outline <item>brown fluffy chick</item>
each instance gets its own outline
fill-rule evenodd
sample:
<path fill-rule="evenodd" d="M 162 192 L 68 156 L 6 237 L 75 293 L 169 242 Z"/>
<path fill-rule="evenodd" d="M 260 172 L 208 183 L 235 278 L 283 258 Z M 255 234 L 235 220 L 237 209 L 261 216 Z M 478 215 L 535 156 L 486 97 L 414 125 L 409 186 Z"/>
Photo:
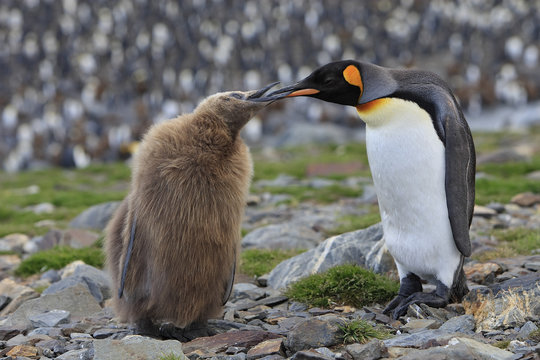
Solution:
<path fill-rule="evenodd" d="M 252 162 L 248 148 L 239 136 L 240 129 L 261 109 L 280 97 L 267 98 L 261 97 L 273 84 L 259 91 L 218 93 L 205 99 L 193 112 L 153 126 L 145 135 L 133 160 L 132 179 L 130 191 L 115 213 L 106 230 L 106 243 L 107 267 L 112 277 L 113 289 L 117 289 L 113 300 L 115 311 L 121 321 L 137 323 L 140 332 L 163 334 L 163 329 L 159 330 L 159 324 L 168 323 L 176 328 L 185 329 L 219 315 L 231 292 L 234 276 L 235 265 L 241 239 L 241 223 L 252 174 Z"/>

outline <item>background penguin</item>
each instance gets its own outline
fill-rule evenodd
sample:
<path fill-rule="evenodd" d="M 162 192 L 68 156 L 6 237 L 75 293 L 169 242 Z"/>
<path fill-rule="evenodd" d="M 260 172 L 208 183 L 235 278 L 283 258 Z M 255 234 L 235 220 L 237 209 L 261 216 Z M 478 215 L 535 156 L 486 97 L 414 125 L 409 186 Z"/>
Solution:
<path fill-rule="evenodd" d="M 252 163 L 249 151 L 239 135 L 241 129 L 256 112 L 277 98 L 261 97 L 273 84 L 259 91 L 218 93 L 204 100 L 193 112 L 153 126 L 144 137 L 134 158 L 130 191 L 111 220 L 106 230 L 107 266 L 118 294 L 114 297 L 114 307 L 121 320 L 138 323 L 139 331 L 155 335 L 179 337 L 171 333 L 219 314 L 232 289 L 236 258 L 241 237 L 241 220 L 252 174 Z M 158 324 L 169 323 L 164 327 Z"/>
<path fill-rule="evenodd" d="M 468 231 L 473 216 L 475 179 L 475 152 L 471 134 L 460 107 L 448 86 L 436 75 L 426 71 L 388 69 L 358 61 L 338 61 L 323 66 L 296 84 L 276 91 L 269 95 L 308 96 L 335 103 L 355 106 L 361 118 L 366 124 L 366 141 L 368 157 L 378 198 L 386 244 L 395 261 L 400 277 L 400 289 L 397 297 L 384 310 L 396 318 L 406 313 L 408 306 L 414 303 L 424 303 L 433 307 L 445 307 L 450 300 L 459 301 L 468 291 L 463 270 L 463 259 L 472 253 Z M 436 284 L 434 293 L 422 293 L 421 278 Z"/>

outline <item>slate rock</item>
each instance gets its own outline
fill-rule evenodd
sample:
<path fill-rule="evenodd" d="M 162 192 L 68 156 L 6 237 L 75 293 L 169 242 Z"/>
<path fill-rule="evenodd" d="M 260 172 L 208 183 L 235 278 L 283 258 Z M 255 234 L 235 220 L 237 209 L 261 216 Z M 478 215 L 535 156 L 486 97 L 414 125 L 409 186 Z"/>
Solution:
<path fill-rule="evenodd" d="M 107 358 L 95 357 L 92 355 L 92 351 L 89 349 L 86 348 L 82 349 L 77 349 L 68 351 L 55 358 L 58 360 L 89 360 L 96 359 L 94 360 L 101 359 L 113 359 L 111 358 Z"/>
<path fill-rule="evenodd" d="M 283 338 L 275 338 L 277 339 L 272 339 L 264 341 L 256 345 L 250 349 L 247 353 L 247 359 L 249 360 L 258 359 L 267 356 L 274 355 L 278 355 L 283 356 L 285 355 L 283 347 Z"/>
<path fill-rule="evenodd" d="M 17 255 L 0 255 L 0 271 L 3 272 L 7 272 L 11 270 L 16 268 L 21 262 L 21 258 Z"/>
<path fill-rule="evenodd" d="M 537 330 L 539 328 L 531 321 L 527 321 L 520 329 L 518 333 L 517 338 L 521 340 L 525 340 L 529 338 L 530 333 Z"/>
<path fill-rule="evenodd" d="M 54 309 L 54 310 L 47 311 L 40 314 L 36 314 L 28 317 L 28 319 L 31 323 L 33 327 L 54 327 L 60 324 L 64 324 L 69 322 L 70 316 L 69 311 L 62 310 L 58 310 Z"/>
<path fill-rule="evenodd" d="M 98 339 L 102 339 L 111 338 L 116 339 L 121 338 L 129 334 L 129 330 L 128 329 L 116 328 L 103 328 L 96 330 L 92 335 L 93 338 Z"/>
<path fill-rule="evenodd" d="M 405 332 L 409 332 L 409 333 L 421 331 L 428 329 L 435 329 L 439 328 L 440 324 L 438 321 L 431 319 L 410 319 L 405 325 L 401 326 L 401 330 Z"/>
<path fill-rule="evenodd" d="M 54 294 L 42 295 L 41 297 L 29 300 L 25 302 L 12 314 L 7 319 L 8 325 L 20 324 L 32 326 L 27 317 L 49 310 L 57 309 L 69 311 L 73 320 L 80 319 L 91 315 L 101 310 L 101 307 L 85 286 L 78 284 L 78 285 L 68 288 Z"/>
<path fill-rule="evenodd" d="M 12 299 L 0 312 L 0 316 L 8 315 L 13 312 L 22 304 L 31 299 L 39 297 L 39 293 L 38 293 L 28 286 L 21 285 L 9 278 L 5 278 L 0 283 L 0 293 Z"/>
<path fill-rule="evenodd" d="M 201 337 L 183 344 L 184 353 L 188 355 L 195 352 L 201 356 L 213 356 L 218 353 L 226 351 L 230 346 L 247 347 L 251 347 L 264 341 L 271 339 L 279 338 L 280 336 L 267 331 L 257 330 L 250 330 L 242 331 L 234 330 L 229 332 L 207 337 Z"/>
<path fill-rule="evenodd" d="M 494 283 L 495 279 L 497 275 L 502 273 L 503 271 L 500 265 L 493 262 L 488 262 L 486 263 L 478 263 L 464 266 L 464 271 L 467 278 L 472 281 L 479 284 L 485 285 Z"/>
<path fill-rule="evenodd" d="M 474 359 L 487 359 L 510 360 L 515 358 L 511 352 L 497 348 L 497 347 L 471 339 L 462 337 L 456 337 L 449 340 L 447 346 L 438 346 L 423 350 L 417 350 L 399 358 L 403 360 L 421 360 L 444 359 L 451 360 Z"/>
<path fill-rule="evenodd" d="M 16 358 L 25 357 L 37 357 L 39 353 L 39 351 L 36 347 L 27 345 L 17 345 L 7 352 L 6 355 L 9 356 Z"/>
<path fill-rule="evenodd" d="M 475 320 L 473 315 L 467 314 L 469 315 L 463 315 L 454 317 L 450 319 L 441 325 L 439 329 L 450 332 L 458 332 L 466 334 L 470 334 L 474 333 L 475 325 Z"/>
<path fill-rule="evenodd" d="M 374 339 L 365 344 L 354 344 L 346 346 L 346 350 L 349 354 L 355 360 L 375 360 L 379 359 L 388 355 L 388 351 L 382 340 Z"/>
<path fill-rule="evenodd" d="M 80 249 L 80 248 L 89 247 L 95 244 L 95 242 L 99 239 L 99 235 L 94 232 L 82 229 L 67 229 L 63 231 L 61 241 L 60 239 L 59 245 Z"/>
<path fill-rule="evenodd" d="M 108 203 L 99 204 L 91 207 L 87 209 L 80 214 L 74 219 L 70 222 L 69 227 L 73 228 L 86 229 L 103 230 L 112 216 L 114 212 L 120 204 L 120 202 L 106 202 Z"/>
<path fill-rule="evenodd" d="M 330 360 L 334 359 L 334 357 L 324 354 L 314 349 L 310 349 L 310 350 L 299 351 L 294 354 L 294 355 L 289 358 L 292 360 Z"/>
<path fill-rule="evenodd" d="M 27 327 L 22 325 L 2 325 L 4 326 L 0 326 L 0 341 L 5 341 L 10 339 L 26 331 Z"/>
<path fill-rule="evenodd" d="M 0 251 L 11 251 L 16 252 L 22 254 L 24 245 L 26 243 L 31 239 L 25 234 L 13 233 L 0 238 Z"/>
<path fill-rule="evenodd" d="M 59 230 L 55 229 L 50 229 L 45 235 L 38 237 L 34 238 L 30 241 L 36 245 L 34 250 L 38 251 L 50 249 L 59 244 L 63 236 L 63 232 Z"/>
<path fill-rule="evenodd" d="M 417 332 L 410 334 L 406 334 L 398 335 L 394 337 L 389 339 L 383 340 L 384 344 L 387 348 L 394 347 L 408 347 L 421 348 L 426 346 L 426 344 L 430 344 L 430 346 L 437 345 L 446 345 L 451 338 L 456 336 L 455 333 L 450 333 L 447 331 L 439 329 L 433 330 L 425 330 Z"/>
<path fill-rule="evenodd" d="M 1 310 L 7 306 L 11 300 L 10 296 L 0 295 L 0 310 Z"/>
<path fill-rule="evenodd" d="M 44 280 L 48 280 L 51 284 L 56 282 L 60 280 L 61 278 L 57 270 L 53 269 L 50 269 L 41 275 L 40 279 Z"/>
<path fill-rule="evenodd" d="M 110 279 L 107 273 L 103 271 L 83 263 L 77 265 L 72 275 L 54 283 L 41 293 L 44 295 L 57 293 L 67 288 L 80 284 L 87 287 L 91 294 L 95 297 L 97 301 L 101 303 L 102 301 L 111 297 Z"/>
<path fill-rule="evenodd" d="M 252 231 L 245 236 L 242 241 L 242 248 L 247 249 L 255 248 L 260 249 L 311 249 L 315 247 L 324 239 L 322 233 L 314 230 L 311 226 L 294 222 L 285 222 L 287 223 L 273 224 L 258 228 Z"/>
<path fill-rule="evenodd" d="M 295 352 L 321 346 L 332 346 L 337 344 L 341 341 L 342 331 L 339 327 L 345 325 L 345 320 L 341 319 L 336 316 L 322 316 L 304 320 L 293 327 L 288 334 L 284 344 L 289 351 Z"/>
<path fill-rule="evenodd" d="M 323 272 L 334 266 L 348 263 L 357 264 L 361 266 L 366 266 L 366 262 L 367 256 L 378 241 L 382 239 L 383 233 L 381 224 L 377 224 L 365 229 L 351 232 L 332 237 L 324 241 L 317 247 L 299 255 L 284 261 L 275 267 L 269 275 L 268 281 L 268 285 L 273 288 L 278 289 L 284 288 L 292 282 L 296 281 L 303 277 L 316 273 Z"/>
<path fill-rule="evenodd" d="M 520 206 L 525 207 L 530 207 L 536 204 L 540 204 L 540 194 L 535 194 L 531 192 L 525 192 L 527 193 L 522 193 L 518 194 L 513 197 L 512 196 L 511 202 Z"/>
<path fill-rule="evenodd" d="M 522 326 L 528 321 L 530 316 L 540 316 L 540 273 L 533 273 L 518 278 L 514 278 L 500 283 L 484 287 L 473 289 L 465 296 L 462 302 L 467 312 L 475 316 L 476 324 L 476 331 L 482 331 L 501 330 Z"/>

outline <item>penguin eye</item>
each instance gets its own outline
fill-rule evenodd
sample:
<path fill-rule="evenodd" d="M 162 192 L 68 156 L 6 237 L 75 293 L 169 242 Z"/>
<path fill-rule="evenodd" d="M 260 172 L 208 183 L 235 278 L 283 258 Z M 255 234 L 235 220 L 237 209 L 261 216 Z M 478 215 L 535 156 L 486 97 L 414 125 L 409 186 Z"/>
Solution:
<path fill-rule="evenodd" d="M 326 78 L 324 81 L 324 85 L 326 86 L 333 85 L 335 82 L 333 78 Z"/>
<path fill-rule="evenodd" d="M 237 99 L 243 99 L 243 95 L 239 93 L 232 93 L 231 96 Z"/>

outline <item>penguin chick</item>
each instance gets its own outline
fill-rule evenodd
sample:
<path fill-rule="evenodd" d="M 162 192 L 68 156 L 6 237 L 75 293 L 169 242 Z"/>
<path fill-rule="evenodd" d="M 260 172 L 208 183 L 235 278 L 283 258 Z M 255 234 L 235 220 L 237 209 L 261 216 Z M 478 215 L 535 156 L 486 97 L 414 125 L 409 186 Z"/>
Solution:
<path fill-rule="evenodd" d="M 434 74 L 426 71 L 389 69 L 367 63 L 348 60 L 334 62 L 323 66 L 298 83 L 278 90 L 269 95 L 308 96 L 339 104 L 354 106 L 366 126 L 366 143 L 368 158 L 378 198 L 386 246 L 394 258 L 400 278 L 400 289 L 398 295 L 384 310 L 395 318 L 404 315 L 411 304 L 424 303 L 433 307 L 444 307 L 450 300 L 459 302 L 468 291 L 462 261 L 471 254 L 469 231 L 473 213 L 475 186 L 475 151 L 472 137 L 459 105 L 446 83 Z M 423 293 L 421 279 L 434 283 L 437 289 L 432 293 Z"/>
<path fill-rule="evenodd" d="M 106 230 L 106 265 L 112 277 L 113 287 L 118 290 L 113 300 L 115 310 L 121 321 L 136 323 L 141 331 L 149 331 L 156 324 L 171 323 L 180 328 L 185 328 L 194 323 L 204 323 L 207 319 L 218 315 L 231 292 L 238 249 L 241 238 L 241 221 L 252 175 L 252 163 L 249 151 L 239 135 L 241 128 L 261 109 L 277 98 L 262 96 L 273 84 L 259 91 L 218 93 L 205 99 L 193 112 L 153 126 L 145 135 L 133 160 L 132 179 L 129 193 L 116 211 Z"/>

